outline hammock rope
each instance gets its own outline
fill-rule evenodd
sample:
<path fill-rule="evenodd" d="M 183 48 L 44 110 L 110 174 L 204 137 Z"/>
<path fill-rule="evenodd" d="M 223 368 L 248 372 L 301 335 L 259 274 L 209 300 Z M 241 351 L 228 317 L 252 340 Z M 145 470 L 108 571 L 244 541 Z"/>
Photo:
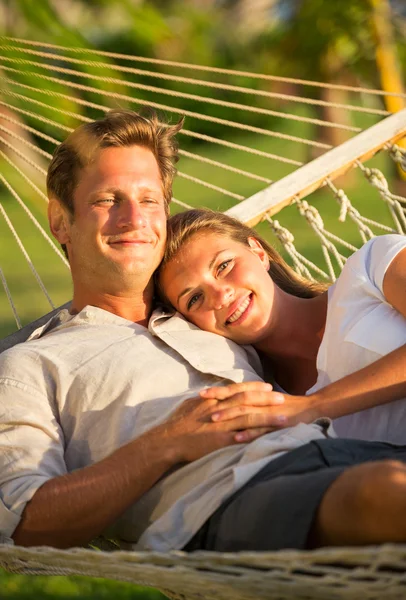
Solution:
<path fill-rule="evenodd" d="M 0 278 L 7 297 L 10 306 L 16 323 L 18 329 L 22 329 L 22 325 L 14 302 L 5 276 L 0 266 Z"/>
<path fill-rule="evenodd" d="M 283 140 L 295 142 L 324 149 L 330 149 L 331 145 L 273 131 L 238 122 L 207 115 L 200 113 L 163 104 L 149 101 L 149 105 L 162 111 L 173 112 L 197 119 L 225 126 L 271 137 L 275 137 Z M 31 72 L 31 75 L 43 80 L 49 81 L 53 83 L 64 84 L 75 89 L 95 93 L 115 99 L 120 100 L 124 100 L 127 102 L 140 104 L 145 101 L 124 94 L 103 90 L 89 86 L 65 80 L 35 72 Z M 94 75 L 90 75 L 91 78 L 108 83 L 123 83 L 119 80 Z M 23 73 L 15 69 L 3 66 L 2 69 L 15 73 Z M 89 77 L 89 74 L 73 72 L 80 77 Z M 134 87 L 131 82 L 127 82 L 128 87 Z M 55 66 L 54 70 L 60 71 L 61 68 Z M 63 71 L 69 72 L 69 70 L 62 69 Z M 10 80 L 13 84 L 15 82 Z"/>
<path fill-rule="evenodd" d="M 3 145 L 11 150 L 28 164 L 39 172 L 42 176 L 46 176 L 46 170 L 41 167 L 34 161 L 33 161 L 27 156 L 23 153 L 17 148 L 8 142 L 4 137 L 0 136 L 0 141 Z"/>
<path fill-rule="evenodd" d="M 2 204 L 0 202 L 0 211 L 20 249 L 23 254 L 26 261 L 43 293 L 47 299 L 52 309 L 56 307 L 55 306 L 51 299 L 45 286 L 28 253 L 21 239 L 7 214 Z M 15 193 L 11 186 L 4 178 L 0 173 L 0 180 L 9 190 L 14 195 Z"/>
<path fill-rule="evenodd" d="M 273 116 L 280 118 L 327 127 L 340 129 L 344 131 L 357 132 L 362 130 L 358 127 L 321 120 L 273 110 L 198 95 L 149 86 L 133 82 L 126 82 L 128 86 L 148 91 L 196 101 L 235 109 L 244 110 L 258 114 Z M 244 88 L 189 78 L 181 77 L 129 68 L 111 64 L 114 70 L 179 82 L 210 87 L 224 91 L 243 92 L 248 94 L 273 97 L 270 92 L 259 93 L 258 90 Z M 39 67 L 81 77 L 88 77 L 87 73 L 65 69 L 51 65 L 20 59 L 16 59 L 0 56 L 0 60 Z M 35 53 L 40 56 L 73 62 L 86 66 L 97 67 L 106 67 L 106 63 L 86 61 L 55 55 L 50 55 L 46 53 Z M 122 79 L 106 78 L 100 78 L 94 75 L 90 76 L 109 83 L 123 84 Z M 0 50 L 7 50 L 12 47 L 0 46 Z M 289 100 L 293 96 L 288 96 L 280 99 Z M 342 105 L 346 108 L 354 108 L 349 105 Z M 370 114 L 381 114 L 374 112 Z"/>
<path fill-rule="evenodd" d="M 260 150 L 224 140 L 196 132 L 193 132 L 186 129 L 181 129 L 180 134 L 189 136 L 201 140 L 205 141 L 250 153 L 255 155 L 274 160 L 295 166 L 300 166 L 304 163 L 298 161 Z M 39 90 L 32 86 L 4 78 L 0 76 L 0 81 L 3 80 L 17 86 L 57 98 L 62 98 L 87 107 L 96 109 L 106 112 L 111 108 L 101 105 L 52 90 L 42 89 Z M 87 122 L 91 120 L 81 115 L 76 115 L 68 111 L 41 103 L 44 108 L 51 109 L 59 112 L 68 116 L 73 116 L 77 119 L 83 122 Z M 26 101 L 40 105 L 39 101 L 26 97 L 22 96 Z M 179 114 L 186 114 L 180 109 L 170 109 Z M 139 104 L 145 103 L 145 101 L 133 99 L 131 100 Z M 151 102 L 147 102 L 151 106 L 157 108 L 158 106 Z M 1 92 L 10 95 L 10 91 L 6 90 Z M 93 91 L 92 87 L 89 91 Z"/>
<path fill-rule="evenodd" d="M 406 546 L 383 545 L 379 547 L 369 547 L 362 550 L 351 548 L 324 549 L 305 552 L 287 550 L 283 552 L 223 554 L 203 552 L 188 554 L 177 552 L 165 554 L 146 552 L 97 552 L 85 549 L 62 551 L 49 548 L 14 548 L 9 554 L 6 547 L 0 547 L 0 564 L 14 573 L 62 575 L 84 575 L 114 579 L 157 587 L 171 598 L 183 600 L 246 600 L 254 598 L 260 600 L 328 600 L 377 600 L 383 597 L 388 600 L 400 600 L 404 595 L 406 588 L 404 574 L 406 570 Z"/>
<path fill-rule="evenodd" d="M 272 180 L 238 168 L 220 162 L 185 150 L 179 149 L 179 155 L 187 157 L 214 166 L 218 167 L 233 173 L 241 175 L 248 178 L 268 184 L 272 183 Z M 0 100 L 0 105 L 30 117 L 35 118 L 45 123 L 61 129 L 68 133 L 72 132 L 73 128 L 67 126 L 33 112 L 22 109 Z M 59 144 L 61 141 L 47 136 L 37 129 L 28 126 L 21 122 L 6 116 L 0 113 L 0 117 L 9 120 L 23 128 L 55 144 Z M 77 115 L 68 111 L 60 111 L 67 116 L 77 117 Z M 92 120 L 83 116 L 83 122 L 89 122 Z M 45 103 L 38 102 L 38 105 L 48 108 Z M 15 94 L 17 98 L 25 99 L 23 95 Z M 99 107 L 104 109 L 104 107 Z"/>
<path fill-rule="evenodd" d="M 334 103 L 326 101 L 291 95 L 229 85 L 210 83 L 210 86 L 225 91 L 238 92 L 273 99 L 302 103 L 314 106 L 340 108 L 351 111 L 383 116 L 388 115 L 388 111 L 339 103 Z M 196 95 L 163 88 L 159 88 L 127 80 L 126 85 L 131 88 L 139 89 L 191 100 L 224 106 L 232 108 L 237 108 L 249 111 L 276 116 L 282 114 L 276 112 L 231 102 L 224 101 L 209 97 Z M 122 84 L 122 80 L 111 77 L 101 76 L 29 60 L 25 59 L 0 56 L 0 60 L 23 66 L 35 66 L 40 68 L 78 77 L 88 77 L 105 83 Z M 341 125 L 320 120 L 318 124 L 324 126 L 337 127 L 350 131 L 357 131 L 357 129 L 350 126 Z M 182 78 L 185 83 L 197 85 L 207 85 L 207 82 L 202 81 L 191 78 Z M 75 60 L 75 62 L 88 66 L 106 67 L 106 64 Z M 156 74 L 155 77 L 175 81 L 179 81 L 178 77 Z M 297 117 L 293 120 L 306 122 L 306 118 Z M 286 119 L 293 116 L 282 113 Z M 139 70 L 138 74 L 149 74 Z M 0 50 L 8 49 L 0 45 Z M 117 69 L 117 65 L 112 68 Z M 37 75 L 41 75 L 33 71 Z"/>
<path fill-rule="evenodd" d="M 0 36 L 0 40 L 10 41 L 15 44 L 19 43 L 30 46 L 47 48 L 57 50 L 61 50 L 78 54 L 83 53 L 136 62 L 141 62 L 164 66 L 191 69 L 194 71 L 201 71 L 225 75 L 248 77 L 261 80 L 286 83 L 292 83 L 300 85 L 317 87 L 335 90 L 350 91 L 362 94 L 370 94 L 380 96 L 386 96 L 406 98 L 406 94 L 391 92 L 363 87 L 359 87 L 306 80 L 301 79 L 263 74 L 247 71 L 229 69 L 160 59 L 133 55 L 129 55 L 89 48 L 70 47 L 5 36 Z M 13 45 L 13 51 L 19 48 Z"/>
<path fill-rule="evenodd" d="M 54 251 L 59 257 L 65 265 L 69 268 L 69 264 L 66 258 L 58 248 L 53 240 L 40 224 L 31 211 L 18 194 L 1 174 L 0 175 L 1 180 L 27 215 L 31 221 Z M 18 171 L 31 186 L 38 192 L 40 196 L 48 202 L 48 198 L 35 185 L 11 160 L 10 162 L 8 158 L 0 149 L 0 155 L 17 169 Z"/>
<path fill-rule="evenodd" d="M 245 197 L 239 194 L 236 194 L 226 189 L 195 177 L 179 171 L 178 175 L 193 182 L 232 198 L 239 201 L 244 200 Z M 60 141 L 47 135 L 42 132 L 4 114 L 0 114 L 0 118 L 8 121 L 19 126 L 23 129 L 55 145 L 59 145 Z M 32 149 L 39 152 L 48 159 L 51 159 L 52 155 L 41 150 L 37 146 L 32 144 L 25 139 L 11 131 L 11 130 L 0 125 L 0 130 L 10 135 L 22 143 L 28 146 Z M 270 183 L 270 180 L 263 178 L 259 178 L 260 181 Z M 190 153 L 186 153 L 190 156 L 200 159 L 202 158 Z M 234 169 L 234 172 L 238 172 L 241 174 L 247 174 L 243 171 Z M 227 169 L 227 167 L 217 162 L 217 165 Z M 73 128 L 65 128 L 72 132 Z M 210 164 L 214 164 L 214 161 L 210 161 Z M 251 176 L 255 179 L 259 179 L 254 176 Z"/>

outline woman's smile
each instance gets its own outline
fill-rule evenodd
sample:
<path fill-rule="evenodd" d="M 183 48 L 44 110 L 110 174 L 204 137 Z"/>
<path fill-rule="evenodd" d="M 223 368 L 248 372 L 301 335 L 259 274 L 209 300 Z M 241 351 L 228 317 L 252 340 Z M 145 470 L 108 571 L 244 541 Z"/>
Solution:
<path fill-rule="evenodd" d="M 174 259 L 165 264 L 160 275 L 161 285 L 170 303 L 189 320 L 201 328 L 227 337 L 239 343 L 252 343 L 263 336 L 269 324 L 274 290 L 274 284 L 268 273 L 269 263 L 268 257 L 258 240 L 249 239 L 249 245 L 234 241 L 226 236 L 208 232 L 204 232 L 192 236 L 185 242 Z"/>
<path fill-rule="evenodd" d="M 232 310 L 225 323 L 227 325 L 232 325 L 236 326 L 240 324 L 248 317 L 252 307 L 253 296 L 251 292 L 247 297 L 240 302 L 240 300 L 236 309 L 232 308 Z"/>

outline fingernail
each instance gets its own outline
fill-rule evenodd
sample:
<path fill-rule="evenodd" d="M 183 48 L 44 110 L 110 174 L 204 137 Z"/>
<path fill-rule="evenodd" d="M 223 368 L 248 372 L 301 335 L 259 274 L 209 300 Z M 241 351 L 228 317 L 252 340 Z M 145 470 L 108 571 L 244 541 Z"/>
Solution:
<path fill-rule="evenodd" d="M 201 390 L 200 393 L 201 396 L 206 395 L 208 391 L 207 387 L 206 389 Z"/>
<path fill-rule="evenodd" d="M 218 421 L 220 417 L 220 413 L 213 413 L 211 417 L 212 421 Z"/>
<path fill-rule="evenodd" d="M 265 385 L 266 390 L 267 389 L 272 390 L 273 388 L 273 386 L 271 384 L 267 383 Z"/>
<path fill-rule="evenodd" d="M 279 424 L 283 424 L 287 422 L 287 417 L 283 415 L 278 415 L 277 417 L 277 421 Z"/>
<path fill-rule="evenodd" d="M 244 441 L 245 439 L 245 434 L 243 433 L 237 433 L 235 436 L 236 441 Z"/>
<path fill-rule="evenodd" d="M 272 399 L 272 403 L 275 404 L 283 404 L 285 401 L 285 399 L 283 395 L 275 392 Z"/>

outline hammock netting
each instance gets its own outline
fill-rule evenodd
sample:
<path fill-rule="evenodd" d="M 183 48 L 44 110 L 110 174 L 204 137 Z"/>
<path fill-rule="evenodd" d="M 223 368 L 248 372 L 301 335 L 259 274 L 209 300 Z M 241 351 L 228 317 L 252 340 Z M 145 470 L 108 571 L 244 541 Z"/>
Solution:
<path fill-rule="evenodd" d="M 25 325 L 69 299 L 69 267 L 64 255 L 46 231 L 45 172 L 53 150 L 75 126 L 101 116 L 112 108 L 132 108 L 148 105 L 163 111 L 174 120 L 185 114 L 186 124 L 180 135 L 180 161 L 172 212 L 200 205 L 225 211 L 251 225 L 279 247 L 297 272 L 309 278 L 334 281 L 349 255 L 374 235 L 392 232 L 406 234 L 406 199 L 390 187 L 391 172 L 406 170 L 406 155 L 402 139 L 406 134 L 406 109 L 392 115 L 383 109 L 382 98 L 387 92 L 346 85 L 334 85 L 78 48 L 72 48 L 0 36 L 0 239 L 1 319 L 8 322 L 1 334 L 24 328 L 1 342 L 0 351 L 28 336 Z M 173 598 L 247 599 L 252 598 L 304 599 L 329 598 L 402 598 L 406 593 L 406 545 L 385 545 L 377 547 L 230 554 L 173 552 L 168 554 L 117 551 L 108 541 L 99 541 L 98 548 L 63 550 L 0 545 L 0 567 L 15 573 L 81 575 L 110 578 L 157 587 Z M 340 185 L 355 176 L 363 192 L 360 203 L 353 202 Z M 321 89 L 339 91 L 346 102 L 329 102 L 319 98 Z"/>

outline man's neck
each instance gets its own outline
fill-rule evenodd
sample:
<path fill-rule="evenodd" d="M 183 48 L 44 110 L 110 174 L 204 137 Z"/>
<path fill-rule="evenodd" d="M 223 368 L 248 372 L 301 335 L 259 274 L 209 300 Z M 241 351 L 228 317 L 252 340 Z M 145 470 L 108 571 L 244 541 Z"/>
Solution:
<path fill-rule="evenodd" d="M 70 310 L 72 314 L 80 312 L 85 306 L 89 305 L 97 307 L 112 313 L 118 316 L 146 327 L 153 308 L 153 295 L 146 290 L 140 294 L 128 295 L 91 292 L 84 293 L 74 290 L 74 295 Z"/>

